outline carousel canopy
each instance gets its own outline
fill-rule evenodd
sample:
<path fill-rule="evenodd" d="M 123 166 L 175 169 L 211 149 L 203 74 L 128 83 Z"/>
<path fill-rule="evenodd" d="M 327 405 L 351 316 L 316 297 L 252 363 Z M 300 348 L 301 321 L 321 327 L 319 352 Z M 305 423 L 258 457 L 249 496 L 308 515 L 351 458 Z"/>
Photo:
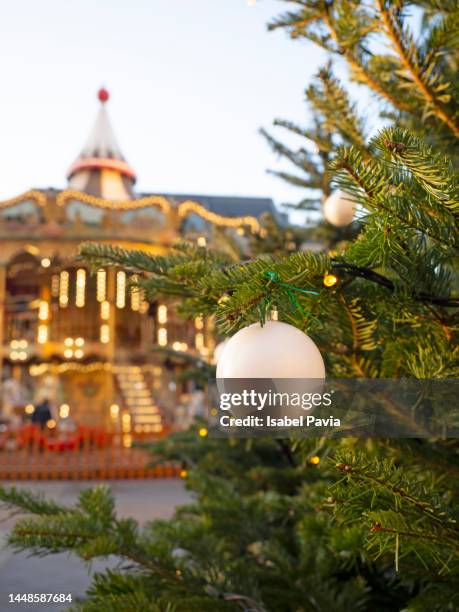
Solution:
<path fill-rule="evenodd" d="M 106 89 L 101 88 L 98 93 L 98 98 L 101 104 L 95 123 L 88 139 L 79 156 L 70 168 L 68 175 L 69 187 L 101 198 L 112 200 L 125 200 L 133 198 L 133 188 L 136 178 L 134 172 L 124 159 L 114 134 L 105 105 L 110 97 Z"/>

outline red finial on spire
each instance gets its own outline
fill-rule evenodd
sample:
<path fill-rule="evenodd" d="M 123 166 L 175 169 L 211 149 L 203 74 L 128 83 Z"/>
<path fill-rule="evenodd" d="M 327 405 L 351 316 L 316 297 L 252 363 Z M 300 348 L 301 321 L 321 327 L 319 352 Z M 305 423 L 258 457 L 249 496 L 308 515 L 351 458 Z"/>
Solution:
<path fill-rule="evenodd" d="M 102 87 L 98 92 L 98 99 L 103 103 L 107 102 L 107 101 L 109 98 L 109 93 L 106 89 Z"/>

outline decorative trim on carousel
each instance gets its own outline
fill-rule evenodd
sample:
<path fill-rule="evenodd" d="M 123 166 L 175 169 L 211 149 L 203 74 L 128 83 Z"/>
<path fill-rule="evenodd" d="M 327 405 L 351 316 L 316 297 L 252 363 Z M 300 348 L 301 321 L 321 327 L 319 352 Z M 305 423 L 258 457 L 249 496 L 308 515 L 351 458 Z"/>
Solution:
<path fill-rule="evenodd" d="M 172 209 L 171 205 L 167 199 L 163 196 L 154 195 L 132 200 L 108 200 L 79 191 L 70 189 L 60 191 L 57 196 L 56 201 L 58 206 L 64 206 L 70 200 L 74 200 L 92 205 L 99 208 L 119 210 L 133 210 L 153 206 L 157 206 L 166 214 Z"/>
<path fill-rule="evenodd" d="M 184 217 L 191 213 L 197 214 L 206 220 L 214 224 L 229 227 L 239 227 L 243 225 L 249 226 L 254 233 L 258 232 L 261 229 L 257 218 L 252 216 L 232 217 L 223 216 L 208 210 L 202 205 L 197 202 L 190 200 L 185 200 L 178 207 L 178 213 L 180 217 Z"/>
<path fill-rule="evenodd" d="M 125 175 L 135 182 L 136 176 L 133 170 L 125 161 L 112 158 L 102 158 L 90 157 L 77 160 L 71 167 L 68 173 L 68 177 L 69 179 L 76 173 L 81 170 L 90 170 L 94 169 L 99 170 L 105 169 L 109 170 L 113 170 Z"/>
<path fill-rule="evenodd" d="M 158 195 L 153 195 L 131 200 L 109 200 L 71 189 L 59 191 L 56 197 L 57 206 L 65 206 L 68 201 L 76 201 L 88 204 L 99 208 L 117 210 L 134 210 L 154 206 L 160 208 L 164 214 L 170 213 L 174 208 L 166 197 Z M 236 228 L 242 226 L 248 226 L 254 234 L 260 231 L 260 225 L 257 218 L 253 216 L 246 216 L 232 217 L 220 215 L 209 210 L 198 202 L 191 200 L 185 200 L 176 207 L 179 217 L 185 217 L 191 214 L 197 214 L 205 220 L 215 225 Z M 20 195 L 0 202 L 0 209 L 9 207 L 24 201 L 33 200 L 43 207 L 47 204 L 47 192 L 36 190 L 30 190 Z"/>
<path fill-rule="evenodd" d="M 0 209 L 5 209 L 25 201 L 32 200 L 36 202 L 40 206 L 44 207 L 47 202 L 47 198 L 46 193 L 35 189 L 32 189 L 12 198 L 6 200 L 0 201 Z"/>

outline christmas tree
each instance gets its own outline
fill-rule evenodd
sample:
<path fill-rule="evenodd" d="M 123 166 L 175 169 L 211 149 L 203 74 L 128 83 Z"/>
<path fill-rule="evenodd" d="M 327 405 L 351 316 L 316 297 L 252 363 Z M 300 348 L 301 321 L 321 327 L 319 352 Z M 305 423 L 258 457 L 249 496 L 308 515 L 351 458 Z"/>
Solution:
<path fill-rule="evenodd" d="M 268 254 L 238 261 L 235 249 L 214 250 L 183 243 L 166 257 L 90 244 L 81 251 L 94 267 L 116 265 L 135 275 L 137 284 L 151 302 L 162 296 L 175 301 L 183 317 L 214 317 L 223 338 L 254 322 L 264 322 L 274 308 L 280 319 L 308 333 L 320 349 L 328 377 L 448 379 L 458 376 L 457 320 L 458 218 L 458 187 L 455 163 L 459 126 L 459 94 L 457 82 L 459 9 L 456 2 L 421 1 L 414 3 L 298 0 L 290 2 L 291 10 L 274 21 L 271 28 L 284 28 L 293 38 L 316 43 L 349 68 L 349 79 L 375 98 L 385 127 L 369 139 L 358 110 L 328 64 L 306 94 L 315 116 L 306 129 L 283 122 L 283 126 L 316 145 L 293 151 L 269 135 L 273 148 L 302 171 L 301 175 L 280 175 L 308 190 L 300 205 L 317 207 L 338 187 L 352 197 L 362 209 L 357 238 L 340 242 L 336 253 L 291 251 L 290 240 L 269 241 Z M 153 454 L 182 462 L 182 474 L 196 498 L 169 521 L 156 521 L 141 530 L 132 520 L 118 519 L 110 493 L 101 487 L 82 494 L 77 506 L 69 509 L 16 489 L 0 489 L 2 504 L 28 512 L 30 517 L 19 521 L 9 537 L 10 545 L 41 555 L 70 550 L 86 561 L 114 554 L 122 559 L 118 569 L 97 574 L 81 610 L 202 611 L 206 610 L 297 611 L 383 610 L 438 611 L 458 609 L 459 531 L 457 523 L 458 475 L 458 445 L 453 439 L 227 440 L 209 438 L 203 422 L 187 431 L 175 434 L 155 445 Z M 263 252 L 262 238 L 255 238 L 251 253 Z M 298 287 L 293 305 L 290 286 Z"/>

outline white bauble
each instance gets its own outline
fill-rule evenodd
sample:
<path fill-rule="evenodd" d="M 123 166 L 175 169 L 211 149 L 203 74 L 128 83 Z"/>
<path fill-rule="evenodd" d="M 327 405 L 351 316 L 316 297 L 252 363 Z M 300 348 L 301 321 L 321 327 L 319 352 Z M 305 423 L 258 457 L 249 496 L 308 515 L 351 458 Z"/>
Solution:
<path fill-rule="evenodd" d="M 229 339 L 227 338 L 221 342 L 215 347 L 213 357 L 213 362 L 217 364 L 221 356 L 229 341 Z"/>
<path fill-rule="evenodd" d="M 353 221 L 356 207 L 356 201 L 352 196 L 342 191 L 338 190 L 330 195 L 325 202 L 323 208 L 323 213 L 326 220 L 331 224 L 338 227 L 343 227 L 348 225 Z"/>
<path fill-rule="evenodd" d="M 307 335 L 297 328 L 287 323 L 276 321 L 267 321 L 263 327 L 258 323 L 246 327 L 237 332 L 227 343 L 217 363 L 217 379 L 236 378 L 245 379 L 268 378 L 272 379 L 287 378 L 305 379 L 310 378 L 325 379 L 325 369 L 322 357 L 316 345 Z"/>

